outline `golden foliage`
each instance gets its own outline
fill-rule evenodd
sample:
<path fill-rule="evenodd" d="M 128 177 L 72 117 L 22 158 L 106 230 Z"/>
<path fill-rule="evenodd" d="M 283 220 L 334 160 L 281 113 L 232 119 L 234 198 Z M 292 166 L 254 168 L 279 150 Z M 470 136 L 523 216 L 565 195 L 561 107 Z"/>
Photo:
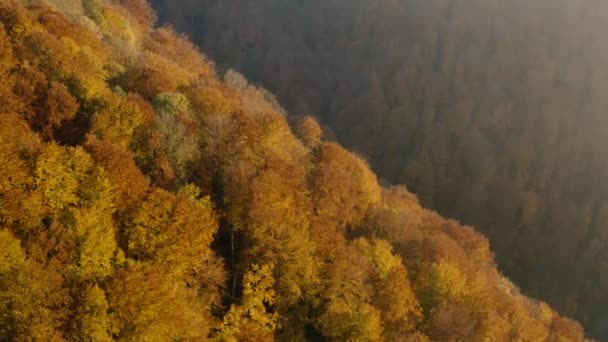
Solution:
<path fill-rule="evenodd" d="M 363 257 L 350 248 L 345 248 L 337 252 L 335 260 L 328 269 L 328 278 L 326 287 L 322 293 L 322 297 L 325 301 L 322 314 L 318 317 L 317 324 L 322 333 L 331 340 L 376 341 L 380 340 L 383 330 L 381 319 L 381 312 L 370 303 L 373 297 L 373 287 L 370 281 L 372 269 Z"/>
<path fill-rule="evenodd" d="M 295 130 L 299 137 L 303 142 L 306 145 L 312 148 L 316 147 L 320 142 L 323 135 L 323 131 L 319 124 L 310 116 L 306 116 L 298 121 L 297 125 Z"/>
<path fill-rule="evenodd" d="M 66 317 L 66 305 L 69 299 L 66 292 L 62 287 L 62 275 L 52 270 L 27 259 L 19 246 L 20 241 L 8 231 L 3 229 L 0 232 L 0 283 L 0 338 L 10 340 L 26 340 L 30 339 L 56 341 L 62 340 L 61 325 Z"/>
<path fill-rule="evenodd" d="M 189 73 L 186 69 L 182 68 L 178 62 L 167 58 L 151 51 L 145 50 L 129 65 L 125 78 L 125 86 L 129 91 L 136 92 L 148 99 L 152 98 L 158 94 L 168 92 L 174 92 L 183 87 L 191 83 L 196 77 Z"/>
<path fill-rule="evenodd" d="M 199 199 L 199 190 L 194 186 L 188 185 L 175 195 L 160 189 L 153 189 L 146 199 L 135 213 L 133 219 L 125 228 L 125 235 L 128 247 L 127 254 L 138 260 L 148 261 L 170 272 L 183 277 L 189 273 L 200 269 L 203 265 L 203 261 L 211 259 L 213 253 L 209 247 L 217 227 L 215 216 L 208 198 Z"/>
<path fill-rule="evenodd" d="M 93 136 L 88 136 L 85 147 L 95 161 L 101 165 L 107 172 L 116 193 L 116 206 L 118 210 L 127 210 L 133 207 L 141 201 L 148 189 L 148 180 L 137 167 L 133 159 L 133 154 L 127 150 L 121 148 L 107 141 L 97 139 Z"/>
<path fill-rule="evenodd" d="M 403 187 L 382 189 L 364 160 L 334 143 L 322 141 L 322 129 L 308 116 L 297 126 L 301 141 L 293 135 L 283 111 L 271 94 L 250 84 L 237 72 L 228 72 L 224 83 L 216 78 L 212 65 L 184 38 L 169 30 L 149 27 L 154 18 L 146 4 L 138 0 L 102 1 L 88 0 L 82 3 L 87 19 L 79 17 L 77 8 L 67 14 L 64 2 L 52 1 L 58 13 L 39 0 L 26 6 L 13 0 L 0 2 L 0 77 L 7 81 L 0 85 L 0 256 L 0 340 L 151 341 L 191 340 L 256 341 L 324 339 L 339 341 L 517 340 L 583 340 L 581 327 L 523 296 L 495 270 L 488 241 L 476 232 L 421 208 L 416 198 Z"/>
<path fill-rule="evenodd" d="M 275 292 L 272 289 L 274 283 L 272 275 L 273 270 L 271 265 L 262 265 L 252 264 L 250 269 L 246 273 L 243 280 L 243 294 L 242 303 L 238 305 L 232 305 L 228 313 L 224 316 L 224 320 L 219 330 L 218 339 L 222 341 L 274 341 L 273 335 L 276 328 L 277 315 L 267 311 L 266 307 L 274 304 L 276 300 Z"/>
<path fill-rule="evenodd" d="M 92 119 L 90 131 L 99 138 L 106 140 L 125 149 L 131 144 L 133 135 L 143 123 L 144 119 L 143 115 L 140 111 L 138 106 L 127 98 L 120 95 L 113 94 L 112 96 L 106 97 L 106 102 L 101 109 Z"/>
<path fill-rule="evenodd" d="M 215 74 L 212 65 L 203 58 L 196 47 L 184 36 L 180 36 L 168 27 L 162 27 L 150 33 L 149 39 L 144 42 L 144 48 L 153 53 L 164 57 L 168 60 L 174 61 L 178 61 L 180 66 L 184 69 L 188 71 L 188 78 L 193 76 L 199 79 L 205 80 L 212 79 Z"/>
<path fill-rule="evenodd" d="M 335 143 L 326 142 L 321 144 L 316 152 L 317 165 L 313 173 L 312 185 L 314 210 L 315 214 L 335 224 L 340 230 L 349 225 L 357 225 L 364 217 L 368 210 L 374 206 L 380 199 L 380 189 L 375 176 L 361 158 L 347 151 Z"/>
<path fill-rule="evenodd" d="M 210 322 L 206 322 L 202 313 L 201 305 L 196 301 L 195 294 L 182 284 L 153 266 L 149 266 L 141 263 L 132 263 L 127 268 L 117 270 L 107 291 L 108 303 L 113 316 L 113 322 L 114 338 L 118 340 L 127 340 L 150 341 L 184 339 L 201 339 L 207 335 Z"/>

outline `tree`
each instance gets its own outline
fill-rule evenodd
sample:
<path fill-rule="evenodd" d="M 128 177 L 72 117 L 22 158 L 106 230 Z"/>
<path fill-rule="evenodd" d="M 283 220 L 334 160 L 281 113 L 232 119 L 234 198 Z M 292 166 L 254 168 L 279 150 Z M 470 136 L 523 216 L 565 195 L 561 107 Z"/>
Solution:
<path fill-rule="evenodd" d="M 422 317 L 422 312 L 417 299 L 410 285 L 407 272 L 400 258 L 393 254 L 391 245 L 382 239 L 370 242 L 362 238 L 354 241 L 353 245 L 366 257 L 373 266 L 374 272 L 374 286 L 375 292 L 373 302 L 374 306 L 380 310 L 384 329 L 382 337 L 389 340 L 402 338 L 413 332 Z"/>
<path fill-rule="evenodd" d="M 124 80 L 121 85 L 129 91 L 138 93 L 148 99 L 150 99 L 161 93 L 170 92 L 175 92 L 180 88 L 186 86 L 195 79 L 189 72 L 180 66 L 177 62 L 150 51 L 144 51 L 130 64 L 124 76 Z"/>
<path fill-rule="evenodd" d="M 268 169 L 261 172 L 253 181 L 251 187 L 252 196 L 249 204 L 244 232 L 247 240 L 248 249 L 242 251 L 242 257 L 249 262 L 264 263 L 274 265 L 275 292 L 280 300 L 275 305 L 276 310 L 280 315 L 281 333 L 282 339 L 303 339 L 304 326 L 310 321 L 310 312 L 313 308 L 318 291 L 319 282 L 318 271 L 319 264 L 315 254 L 315 246 L 309 234 L 308 216 L 310 212 L 310 203 L 305 194 L 305 186 L 302 178 L 298 181 L 296 176 L 291 177 L 283 176 L 273 169 Z"/>
<path fill-rule="evenodd" d="M 151 32 L 148 39 L 143 43 L 145 49 L 166 58 L 170 61 L 179 61 L 179 64 L 183 69 L 188 71 L 187 76 L 189 78 L 193 77 L 203 80 L 208 80 L 212 78 L 215 72 L 208 61 L 202 57 L 197 47 L 190 42 L 184 35 L 180 35 L 168 27 L 164 26 L 157 29 Z"/>
<path fill-rule="evenodd" d="M 79 106 L 77 101 L 69 92 L 66 86 L 63 84 L 52 81 L 47 96 L 45 106 L 47 119 L 42 123 L 43 127 L 43 136 L 50 137 L 52 134 L 50 130 L 61 125 L 64 121 L 74 119 L 77 113 Z"/>
<path fill-rule="evenodd" d="M 195 84 L 184 91 L 192 105 L 197 109 L 199 116 L 230 115 L 235 109 L 236 105 L 233 100 L 228 94 L 230 93 L 227 87 L 221 84 L 209 84 L 209 81 L 200 81 L 199 85 Z"/>
<path fill-rule="evenodd" d="M 306 116 L 297 123 L 296 127 L 296 131 L 298 135 L 305 145 L 313 148 L 317 146 L 320 142 L 323 135 L 323 131 L 317 122 L 310 116 Z"/>
<path fill-rule="evenodd" d="M 137 260 L 149 262 L 166 271 L 184 279 L 203 267 L 203 262 L 212 258 L 213 254 L 209 247 L 217 228 L 217 222 L 209 198 L 199 198 L 199 191 L 195 186 L 187 185 L 176 196 L 159 188 L 153 189 L 134 214 L 132 220 L 127 225 L 124 232 L 127 245 L 127 255 Z"/>
<path fill-rule="evenodd" d="M 336 253 L 336 258 L 327 271 L 327 277 L 322 296 L 324 303 L 322 307 L 322 313 L 318 316 L 316 324 L 322 334 L 331 340 L 373 341 L 381 339 L 383 330 L 380 311 L 370 304 L 373 297 L 373 288 L 370 281 L 371 271 L 369 263 L 353 249 L 346 247 Z"/>
<path fill-rule="evenodd" d="M 0 163 L 5 166 L 0 169 L 0 218 L 0 223 L 8 224 L 24 219 L 25 211 L 21 201 L 26 197 L 27 189 L 32 183 L 32 176 L 31 163 L 40 145 L 39 137 L 34 134 L 29 128 L 26 122 L 16 114 L 10 114 L 4 113 L 0 115 Z"/>
<path fill-rule="evenodd" d="M 172 168 L 179 180 L 184 181 L 192 171 L 192 167 L 200 157 L 199 144 L 199 138 L 196 133 L 196 122 L 191 110 L 191 106 L 187 98 L 182 93 L 163 93 L 158 95 L 154 98 L 153 103 L 157 112 L 156 123 L 157 131 L 163 135 L 166 143 L 165 147 L 168 158 Z"/>
<path fill-rule="evenodd" d="M 109 308 L 105 292 L 96 283 L 91 284 L 84 284 L 78 290 L 75 300 L 76 311 L 72 313 L 73 317 L 70 323 L 71 328 L 68 335 L 70 339 L 77 340 L 112 341 L 112 325 L 111 316 L 108 314 Z"/>
<path fill-rule="evenodd" d="M 140 26 L 145 30 L 153 26 L 157 19 L 156 14 L 147 1 L 141 0 L 121 0 L 120 4 L 130 12 L 137 21 Z"/>
<path fill-rule="evenodd" d="M 459 270 L 448 262 L 442 260 L 427 267 L 423 268 L 423 273 L 418 276 L 415 288 L 426 317 L 430 317 L 433 313 L 441 304 L 453 299 L 456 300 L 463 298 L 467 291 L 467 282 Z"/>
<path fill-rule="evenodd" d="M 58 214 L 55 218 L 63 228 L 58 231 L 61 241 L 68 249 L 77 248 L 70 252 L 72 264 L 70 268 L 77 276 L 85 278 L 92 277 L 103 277 L 109 275 L 113 268 L 112 262 L 116 248 L 115 231 L 112 218 L 114 207 L 111 185 L 104 170 L 94 164 L 92 158 L 81 148 L 71 148 L 67 149 L 56 145 L 49 145 L 42 152 L 37 162 L 35 176 L 35 184 L 41 193 L 46 204 Z M 76 247 L 70 247 L 70 242 L 74 243 Z"/>
<path fill-rule="evenodd" d="M 144 118 L 138 106 L 127 98 L 125 98 L 120 95 L 115 94 L 107 98 L 107 101 L 102 108 L 99 113 L 93 116 L 91 124 L 91 132 L 99 138 L 107 140 L 127 150 L 132 142 L 134 133 L 138 130 L 143 123 Z"/>
<path fill-rule="evenodd" d="M 202 311 L 201 304 L 197 302 L 195 293 L 182 283 L 153 266 L 142 263 L 132 262 L 125 268 L 117 271 L 108 287 L 107 293 L 110 312 L 113 319 L 113 337 L 118 340 L 137 340 L 144 341 L 204 338 L 208 333 L 211 322 L 206 321 Z"/>
<path fill-rule="evenodd" d="M 274 305 L 276 300 L 276 295 L 273 289 L 274 281 L 272 274 L 272 265 L 262 265 L 252 264 L 250 268 L 245 274 L 243 280 L 243 297 L 240 305 L 232 304 L 220 327 L 217 338 L 221 340 L 230 341 L 274 341 L 274 331 L 277 327 L 277 314 L 267 311 L 267 307 Z"/>
<path fill-rule="evenodd" d="M 375 205 L 380 199 L 380 190 L 375 176 L 369 169 L 363 160 L 334 143 L 327 142 L 321 144 L 315 153 L 316 165 L 311 176 L 311 186 L 313 205 L 313 213 L 322 221 L 333 227 L 338 232 L 345 232 L 347 227 L 356 227 L 364 217 L 369 209 Z M 326 234 L 315 230 L 314 235 L 320 238 Z"/>
<path fill-rule="evenodd" d="M 126 150 L 105 140 L 100 140 L 89 134 L 85 146 L 86 150 L 90 153 L 92 158 L 107 171 L 108 177 L 113 185 L 113 189 L 116 195 L 116 208 L 118 212 L 127 212 L 141 202 L 149 188 L 149 181 L 142 173 L 135 163 L 133 154 Z"/>
<path fill-rule="evenodd" d="M 62 275 L 54 270 L 27 259 L 20 247 L 20 241 L 9 231 L 3 228 L 0 232 L 0 306 L 0 337 L 7 340 L 35 339 L 43 339 L 53 341 L 63 340 L 60 328 L 66 317 L 65 307 L 69 300 L 63 285 Z"/>

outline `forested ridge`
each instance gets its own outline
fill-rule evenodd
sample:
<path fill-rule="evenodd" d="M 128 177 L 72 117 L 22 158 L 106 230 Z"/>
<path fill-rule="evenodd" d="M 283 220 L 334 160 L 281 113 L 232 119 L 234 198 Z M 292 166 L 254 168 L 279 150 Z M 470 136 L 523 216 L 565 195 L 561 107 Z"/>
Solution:
<path fill-rule="evenodd" d="M 229 341 L 585 341 L 581 324 L 559 315 L 549 305 L 526 297 L 497 270 L 487 239 L 473 229 L 422 208 L 417 198 L 403 186 L 382 187 L 363 158 L 324 138 L 320 125 L 309 116 L 289 125 L 286 114 L 271 94 L 230 69 L 220 77 L 214 67 L 187 39 L 166 27 L 155 27 L 155 14 L 144 0 L 1 0 L 0 5 L 0 285 L 0 341 L 191 341 L 206 340 Z"/>
<path fill-rule="evenodd" d="M 339 0 L 284 1 L 153 0 L 162 20 L 191 35 L 196 43 L 218 63 L 233 67 L 272 91 L 293 115 L 315 115 L 335 132 L 338 141 L 367 157 L 374 170 L 390 184 L 405 183 L 420 199 L 423 205 L 479 229 L 489 237 L 500 268 L 527 293 L 548 301 L 563 313 L 580 319 L 592 335 L 608 340 L 608 237 L 608 135 L 605 130 L 608 122 L 608 42 L 605 38 L 608 2 L 577 0 Z"/>

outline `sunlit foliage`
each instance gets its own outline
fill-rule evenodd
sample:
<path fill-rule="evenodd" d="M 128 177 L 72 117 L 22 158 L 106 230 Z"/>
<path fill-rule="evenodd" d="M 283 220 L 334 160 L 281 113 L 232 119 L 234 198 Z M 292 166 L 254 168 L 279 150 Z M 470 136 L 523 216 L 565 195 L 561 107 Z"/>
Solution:
<path fill-rule="evenodd" d="M 0 2 L 0 76 L 7 81 L 0 84 L 0 325 L 0 340 L 14 341 L 303 341 L 308 340 L 397 341 L 462 340 L 583 341 L 581 326 L 556 314 L 550 307 L 523 297 L 495 268 L 487 240 L 473 230 L 422 208 L 415 197 L 403 187 L 383 189 L 363 159 L 335 143 L 324 141 L 320 125 L 308 116 L 297 125 L 298 137 L 293 134 L 284 111 L 269 92 L 250 84 L 237 72 L 227 71 L 224 82 L 216 77 L 214 68 L 186 39 L 167 28 L 153 29 L 154 14 L 142 0 L 88 0 L 70 11 L 66 1 Z"/>
<path fill-rule="evenodd" d="M 162 22 L 188 34 L 208 55 L 272 91 L 294 117 L 313 115 L 319 118 L 328 140 L 334 140 L 366 157 L 380 179 L 392 184 L 405 183 L 411 192 L 416 193 L 422 205 L 476 227 L 491 240 L 498 266 L 528 293 L 547 301 L 564 313 L 580 319 L 592 335 L 608 341 L 608 283 L 605 270 L 608 257 L 608 183 L 603 181 L 608 173 L 608 115 L 608 42 L 604 33 L 608 28 L 608 2 L 581 0 L 262 0 L 258 1 L 180 0 L 152 0 Z M 305 144 L 315 143 L 316 130 L 306 118 L 294 127 Z M 226 75 L 226 82 L 236 88 L 244 88 L 250 83 L 233 71 Z"/>

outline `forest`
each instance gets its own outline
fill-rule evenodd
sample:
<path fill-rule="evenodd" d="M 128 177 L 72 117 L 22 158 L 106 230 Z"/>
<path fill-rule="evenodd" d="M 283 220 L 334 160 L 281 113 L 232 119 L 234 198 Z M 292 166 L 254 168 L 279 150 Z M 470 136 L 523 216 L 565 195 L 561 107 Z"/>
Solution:
<path fill-rule="evenodd" d="M 196 44 L 218 63 L 220 69 L 231 67 L 273 92 L 293 117 L 316 116 L 329 141 L 333 139 L 365 157 L 385 185 L 405 183 L 424 206 L 481 230 L 489 239 L 500 269 L 527 293 L 548 302 L 561 313 L 579 319 L 592 336 L 608 340 L 608 170 L 608 116 L 608 42 L 605 38 L 608 2 L 579 0 L 255 0 L 153 0 L 162 22 L 169 22 L 179 31 L 188 33 Z"/>
<path fill-rule="evenodd" d="M 422 207 L 417 197 L 403 185 L 383 187 L 364 159 L 328 138 L 319 123 L 308 115 L 292 123 L 273 95 L 233 70 L 222 72 L 185 37 L 167 27 L 156 25 L 156 15 L 145 0 L 0 0 L 0 245 L 0 341 L 459 341 L 587 341 L 580 323 L 561 315 L 544 302 L 530 298 L 498 271 L 488 239 L 473 229 Z"/>

